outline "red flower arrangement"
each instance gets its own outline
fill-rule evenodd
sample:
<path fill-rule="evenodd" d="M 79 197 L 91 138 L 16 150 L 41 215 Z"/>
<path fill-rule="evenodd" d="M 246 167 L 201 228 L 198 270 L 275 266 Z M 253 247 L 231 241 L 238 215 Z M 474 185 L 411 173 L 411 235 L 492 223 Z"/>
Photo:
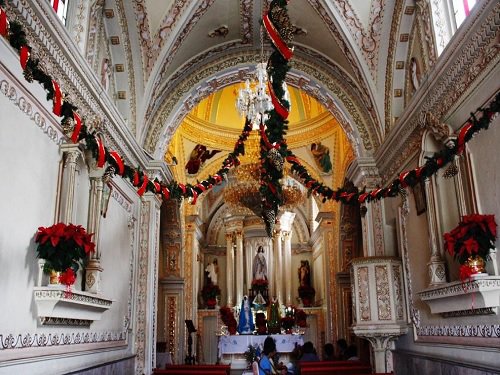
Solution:
<path fill-rule="evenodd" d="M 220 310 L 219 310 L 222 322 L 228 327 L 228 333 L 232 335 L 236 334 L 237 328 L 237 323 L 233 313 L 232 309 L 226 306 L 225 307 L 221 307 Z"/>
<path fill-rule="evenodd" d="M 304 310 L 300 309 L 296 309 L 295 312 L 295 324 L 300 327 L 304 328 L 307 327 L 307 321 L 306 323 L 307 315 Z"/>
<path fill-rule="evenodd" d="M 44 272 L 49 273 L 52 271 L 61 272 L 60 281 L 67 285 L 72 285 L 76 279 L 76 273 L 81 265 L 86 261 L 88 255 L 95 250 L 95 245 L 91 239 L 93 234 L 88 234 L 84 228 L 80 225 L 58 223 L 48 227 L 39 227 L 34 241 L 38 243 L 37 250 L 37 257 L 41 259 L 45 259 Z"/>
<path fill-rule="evenodd" d="M 205 300 L 205 302 L 209 300 L 214 299 L 221 294 L 221 292 L 220 288 L 216 285 L 212 283 L 209 283 L 203 287 L 202 291 L 201 291 L 203 299 Z"/>
<path fill-rule="evenodd" d="M 456 228 L 450 232 L 444 234 L 445 246 L 446 250 L 461 264 L 466 263 L 469 257 L 480 256 L 484 261 L 489 260 L 489 255 L 490 249 L 494 248 L 497 232 L 497 225 L 493 215 L 484 215 L 474 214 L 464 216 Z"/>

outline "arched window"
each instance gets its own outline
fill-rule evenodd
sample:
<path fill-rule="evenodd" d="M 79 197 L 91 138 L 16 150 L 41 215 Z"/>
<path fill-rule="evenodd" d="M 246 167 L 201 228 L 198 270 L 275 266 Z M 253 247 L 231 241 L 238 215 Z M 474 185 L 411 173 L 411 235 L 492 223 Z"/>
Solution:
<path fill-rule="evenodd" d="M 451 39 L 453 35 L 468 16 L 478 0 L 431 0 L 432 15 L 437 51 L 439 56 Z"/>
<path fill-rule="evenodd" d="M 67 17 L 68 6 L 69 0 L 50 0 L 50 2 L 54 10 L 58 16 L 62 21 L 64 25 L 66 25 Z"/>

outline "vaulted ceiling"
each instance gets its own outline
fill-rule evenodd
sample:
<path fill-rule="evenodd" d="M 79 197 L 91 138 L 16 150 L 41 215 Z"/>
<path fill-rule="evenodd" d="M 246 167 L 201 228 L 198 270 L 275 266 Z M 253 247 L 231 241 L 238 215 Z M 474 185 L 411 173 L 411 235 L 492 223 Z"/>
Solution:
<path fill-rule="evenodd" d="M 114 11 L 114 17 L 107 17 L 105 25 L 108 36 L 118 33 L 123 42 L 118 46 L 110 46 L 113 60 L 124 60 L 126 75 L 115 74 L 116 85 L 128 88 L 127 104 L 123 110 L 129 110 L 131 129 L 145 149 L 157 158 L 161 158 L 176 130 L 190 111 L 204 98 L 226 86 L 243 81 L 252 76 L 256 63 L 261 60 L 261 43 L 260 20 L 267 1 L 204 0 L 200 1 L 176 0 L 106 0 L 103 8 Z M 394 54 L 400 41 L 399 34 L 411 24 L 414 6 L 405 6 L 405 0 L 335 0 L 290 0 L 288 4 L 289 15 L 295 27 L 294 43 L 295 51 L 287 82 L 321 102 L 338 122 L 350 140 L 357 156 L 368 156 L 374 153 L 383 140 L 394 116 L 391 107 L 397 107 L 392 96 L 393 76 L 397 77 L 394 66 Z M 271 48 L 269 41 L 264 37 L 264 59 L 270 54 Z"/>

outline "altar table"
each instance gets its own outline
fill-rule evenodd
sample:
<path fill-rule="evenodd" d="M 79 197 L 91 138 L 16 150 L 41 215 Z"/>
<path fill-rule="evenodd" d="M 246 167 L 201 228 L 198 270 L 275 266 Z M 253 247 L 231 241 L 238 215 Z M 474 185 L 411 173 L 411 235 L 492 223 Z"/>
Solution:
<path fill-rule="evenodd" d="M 255 346 L 259 346 L 262 352 L 264 342 L 268 335 L 227 335 L 219 337 L 218 349 L 219 357 L 224 364 L 231 364 L 231 369 L 244 369 L 247 365 L 246 361 L 243 354 L 248 350 L 249 345 Z M 280 361 L 286 364 L 289 360 L 289 355 L 294 349 L 296 345 L 303 345 L 303 335 L 296 335 L 288 334 L 286 335 L 269 335 L 275 340 L 277 351 L 280 357 Z"/>

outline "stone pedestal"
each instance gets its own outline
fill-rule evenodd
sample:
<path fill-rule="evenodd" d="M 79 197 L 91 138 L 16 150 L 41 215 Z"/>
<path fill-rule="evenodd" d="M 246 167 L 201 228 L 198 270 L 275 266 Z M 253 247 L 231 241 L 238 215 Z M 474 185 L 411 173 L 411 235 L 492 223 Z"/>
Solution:
<path fill-rule="evenodd" d="M 100 261 L 97 259 L 90 259 L 85 270 L 85 291 L 96 294 L 100 294 L 101 290 L 101 273 L 103 270 L 100 265 Z"/>
<path fill-rule="evenodd" d="M 408 330 L 402 275 L 402 264 L 400 258 L 390 257 L 368 257 L 353 259 L 352 264 L 353 294 L 353 313 L 354 317 L 353 330 L 356 335 L 366 339 L 371 343 L 375 362 L 375 372 L 386 372 L 393 368 L 387 353 L 393 342 L 398 336 L 406 334 Z"/>

